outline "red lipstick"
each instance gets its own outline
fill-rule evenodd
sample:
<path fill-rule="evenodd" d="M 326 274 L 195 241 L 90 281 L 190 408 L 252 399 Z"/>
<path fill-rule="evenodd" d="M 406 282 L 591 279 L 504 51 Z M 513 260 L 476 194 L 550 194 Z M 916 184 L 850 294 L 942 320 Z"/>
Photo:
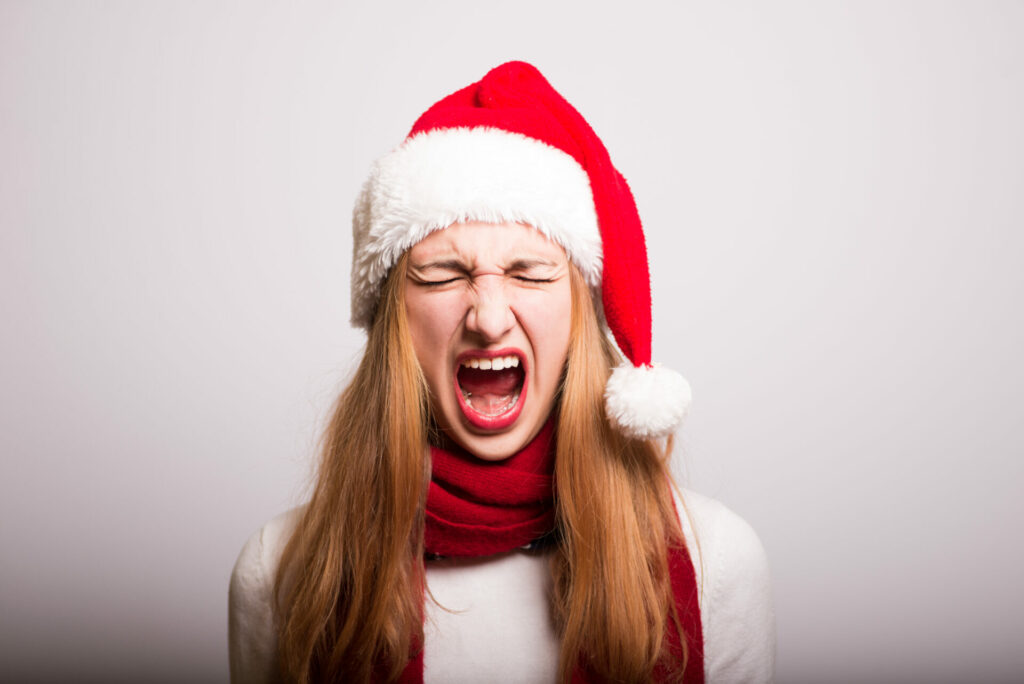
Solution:
<path fill-rule="evenodd" d="M 516 348 L 505 348 L 493 350 L 468 350 L 458 355 L 453 373 L 454 390 L 463 416 L 468 423 L 479 430 L 491 432 L 506 429 L 515 423 L 523 409 L 528 388 L 528 369 L 524 353 Z M 488 360 L 509 356 L 515 357 L 518 361 L 518 367 L 521 374 L 521 384 L 512 394 L 512 403 L 507 409 L 493 415 L 477 410 L 472 404 L 459 380 L 459 374 L 464 362 L 474 359 Z M 475 370 L 468 372 L 481 373 Z M 487 373 L 492 371 L 482 370 Z"/>

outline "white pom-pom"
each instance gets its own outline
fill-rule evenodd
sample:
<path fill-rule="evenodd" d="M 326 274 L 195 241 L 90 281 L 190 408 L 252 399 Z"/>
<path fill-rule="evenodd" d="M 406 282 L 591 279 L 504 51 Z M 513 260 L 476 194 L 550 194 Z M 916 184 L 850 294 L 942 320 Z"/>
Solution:
<path fill-rule="evenodd" d="M 605 404 L 608 417 L 614 426 L 622 433 L 633 438 L 648 439 L 668 436 L 681 425 L 691 402 L 691 390 L 687 381 L 678 372 L 656 365 L 645 367 L 635 367 L 627 363 L 615 368 L 607 383 L 605 391 Z"/>

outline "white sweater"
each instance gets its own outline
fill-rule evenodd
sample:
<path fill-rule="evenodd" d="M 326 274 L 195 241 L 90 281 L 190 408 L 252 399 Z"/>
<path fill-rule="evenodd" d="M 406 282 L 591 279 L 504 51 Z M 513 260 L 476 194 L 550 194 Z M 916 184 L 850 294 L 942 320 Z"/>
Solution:
<path fill-rule="evenodd" d="M 550 610 L 551 582 L 546 555 L 522 550 L 479 559 L 449 559 L 427 562 L 426 578 L 433 600 L 426 599 L 424 678 L 426 683 L 532 683 L 556 681 L 559 645 Z M 684 490 L 681 509 L 684 532 L 697 575 L 704 640 L 704 661 L 707 684 L 760 683 L 773 681 L 775 632 L 767 558 L 758 537 L 748 524 L 718 501 Z M 277 681 L 275 624 L 271 592 L 279 557 L 298 519 L 298 508 L 273 518 L 246 542 L 232 573 L 229 595 L 229 644 L 231 679 L 234 684 Z"/>

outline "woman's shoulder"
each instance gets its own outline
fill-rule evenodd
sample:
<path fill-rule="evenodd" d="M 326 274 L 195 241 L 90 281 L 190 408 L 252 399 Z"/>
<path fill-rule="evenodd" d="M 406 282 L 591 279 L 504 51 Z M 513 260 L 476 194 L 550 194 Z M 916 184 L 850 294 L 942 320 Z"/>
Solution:
<path fill-rule="evenodd" d="M 276 679 L 276 630 L 273 589 L 280 557 L 297 524 L 303 508 L 298 507 L 274 517 L 249 537 L 238 556 L 231 577 L 229 589 L 229 653 L 232 682 L 268 682 Z"/>
<path fill-rule="evenodd" d="M 699 580 L 701 613 L 705 645 L 705 664 L 709 682 L 769 682 L 773 680 L 775 648 L 775 623 L 768 558 L 760 539 L 751 525 L 721 502 L 693 491 L 683 490 L 677 500 L 682 525 Z"/>
<path fill-rule="evenodd" d="M 251 584 L 256 580 L 267 575 L 273 576 L 276 572 L 277 564 L 284 547 L 290 538 L 305 507 L 300 506 L 284 512 L 271 519 L 250 536 L 242 548 L 236 561 L 232 577 L 233 585 L 236 579 L 242 584 Z"/>
<path fill-rule="evenodd" d="M 709 564 L 717 569 L 744 567 L 767 567 L 767 557 L 762 543 L 754 528 L 743 518 L 718 500 L 685 488 L 677 495 L 676 500 L 683 528 L 688 540 L 695 539 L 698 554 L 705 565 Z"/>

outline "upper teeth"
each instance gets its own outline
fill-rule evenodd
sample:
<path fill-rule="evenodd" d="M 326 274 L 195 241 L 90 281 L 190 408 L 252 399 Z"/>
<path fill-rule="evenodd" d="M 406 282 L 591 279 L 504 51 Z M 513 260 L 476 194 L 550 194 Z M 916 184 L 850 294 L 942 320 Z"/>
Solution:
<path fill-rule="evenodd" d="M 461 365 L 466 367 L 473 368 L 496 370 L 502 370 L 506 368 L 518 367 L 519 363 L 518 357 L 514 355 L 489 358 L 470 358 L 463 360 Z"/>

